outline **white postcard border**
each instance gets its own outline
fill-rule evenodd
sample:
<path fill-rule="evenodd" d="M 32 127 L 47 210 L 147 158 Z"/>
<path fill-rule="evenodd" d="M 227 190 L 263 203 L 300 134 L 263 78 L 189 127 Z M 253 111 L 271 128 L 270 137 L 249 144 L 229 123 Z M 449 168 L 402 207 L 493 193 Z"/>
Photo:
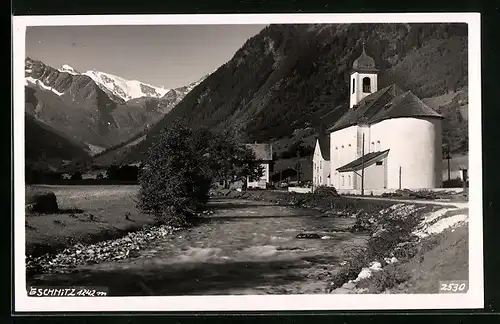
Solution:
<path fill-rule="evenodd" d="M 149 15 L 55 16 L 13 16 L 13 61 L 14 173 L 14 235 L 15 294 L 14 303 L 16 312 L 121 311 L 235 311 L 342 310 L 437 309 L 484 308 L 482 210 L 482 155 L 481 132 L 481 54 L 480 13 L 390 13 L 386 14 L 251 14 Z M 51 297 L 28 297 L 26 293 L 25 270 L 25 242 L 24 207 L 25 199 L 24 176 L 24 70 L 26 26 L 110 25 L 202 25 L 298 23 L 439 23 L 462 22 L 469 25 L 468 41 L 469 135 L 469 173 L 470 177 L 469 216 L 469 290 L 467 294 L 363 295 L 337 295 L 333 294 L 303 295 L 216 296 L 123 297 L 81 297 L 77 298 Z"/>

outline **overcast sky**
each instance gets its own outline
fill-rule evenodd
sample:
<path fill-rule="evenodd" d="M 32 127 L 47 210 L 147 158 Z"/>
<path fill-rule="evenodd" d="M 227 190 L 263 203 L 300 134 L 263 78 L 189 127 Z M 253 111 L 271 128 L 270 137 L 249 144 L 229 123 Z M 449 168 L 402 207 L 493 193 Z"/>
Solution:
<path fill-rule="evenodd" d="M 128 79 L 137 80 L 157 86 L 172 88 L 188 84 L 213 71 L 232 58 L 235 52 L 244 44 L 247 39 L 255 35 L 263 29 L 265 25 L 171 25 L 167 26 L 39 26 L 27 28 L 26 43 L 26 56 L 39 60 L 57 69 L 66 63 L 78 71 L 83 72 L 92 69 L 116 75 Z"/>

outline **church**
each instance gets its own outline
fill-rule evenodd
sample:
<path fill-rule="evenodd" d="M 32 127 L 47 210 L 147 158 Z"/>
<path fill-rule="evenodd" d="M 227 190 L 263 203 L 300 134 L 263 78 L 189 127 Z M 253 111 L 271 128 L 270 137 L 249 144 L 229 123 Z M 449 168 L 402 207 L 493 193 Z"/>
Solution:
<path fill-rule="evenodd" d="M 371 190 L 418 189 L 426 189 L 442 187 L 442 116 L 427 105 L 410 91 L 403 91 L 396 83 L 378 90 L 378 70 L 372 57 L 368 56 L 363 45 L 363 52 L 353 63 L 350 78 L 349 109 L 334 125 L 327 129 L 327 133 L 317 136 L 313 160 L 313 186 L 331 186 L 345 191 L 365 189 L 365 194 Z"/>

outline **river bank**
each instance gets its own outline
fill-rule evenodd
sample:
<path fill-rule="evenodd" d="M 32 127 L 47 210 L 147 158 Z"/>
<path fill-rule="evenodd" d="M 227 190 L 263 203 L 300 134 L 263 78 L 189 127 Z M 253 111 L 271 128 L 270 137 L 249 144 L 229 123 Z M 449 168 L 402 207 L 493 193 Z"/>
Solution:
<path fill-rule="evenodd" d="M 107 240 L 116 239 L 127 235 L 128 233 L 138 231 L 146 227 L 157 225 L 154 218 L 139 211 L 136 207 L 135 199 L 139 186 L 66 186 L 38 185 L 26 187 L 26 198 L 34 192 L 53 192 L 56 196 L 58 208 L 56 212 L 41 214 L 27 211 L 25 215 L 25 241 L 26 257 L 35 258 L 48 254 L 54 254 L 60 252 L 77 244 L 88 245 Z"/>
<path fill-rule="evenodd" d="M 190 294 L 224 294 L 371 293 L 416 291 L 433 292 L 436 280 L 448 280 L 467 277 L 467 254 L 466 227 L 455 230 L 441 239 L 436 235 L 449 227 L 466 222 L 468 210 L 435 205 L 396 203 L 392 201 L 359 199 L 324 195 L 295 194 L 272 191 L 225 191 L 213 196 L 204 217 L 208 221 L 186 230 L 164 226 L 146 225 L 139 230 L 111 240 L 70 245 L 54 254 L 45 254 L 35 258 L 28 258 L 27 267 L 32 274 L 39 274 L 29 282 L 56 284 L 62 280 L 68 283 L 94 285 L 112 283 L 114 295 L 143 294 L 157 295 Z M 191 283 L 185 273 L 190 273 L 204 282 Z M 438 268 L 441 278 L 428 276 Z M 141 287 L 134 286 L 133 281 L 140 277 Z M 127 278 L 134 279 L 129 283 L 125 282 Z"/>
<path fill-rule="evenodd" d="M 303 194 L 256 191 L 238 192 L 221 191 L 216 194 L 229 198 L 240 198 L 268 201 L 282 205 L 292 205 L 320 210 L 327 216 L 341 216 L 356 217 L 356 223 L 349 229 L 352 233 L 360 231 L 370 233 L 366 246 L 353 251 L 347 259 L 342 261 L 342 268 L 330 279 L 328 292 L 337 294 L 366 293 L 438 293 L 439 280 L 468 280 L 468 208 L 459 208 L 442 206 L 433 203 L 425 204 L 398 203 L 393 201 L 373 200 Z"/>

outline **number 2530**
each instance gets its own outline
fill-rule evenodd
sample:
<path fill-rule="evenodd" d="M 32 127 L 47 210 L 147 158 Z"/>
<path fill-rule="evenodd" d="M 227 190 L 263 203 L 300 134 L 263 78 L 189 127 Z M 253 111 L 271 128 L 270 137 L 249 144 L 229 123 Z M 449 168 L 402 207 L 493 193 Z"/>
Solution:
<path fill-rule="evenodd" d="M 468 290 L 468 282 L 466 281 L 440 281 L 439 284 L 439 292 L 442 293 L 466 293 Z"/>

